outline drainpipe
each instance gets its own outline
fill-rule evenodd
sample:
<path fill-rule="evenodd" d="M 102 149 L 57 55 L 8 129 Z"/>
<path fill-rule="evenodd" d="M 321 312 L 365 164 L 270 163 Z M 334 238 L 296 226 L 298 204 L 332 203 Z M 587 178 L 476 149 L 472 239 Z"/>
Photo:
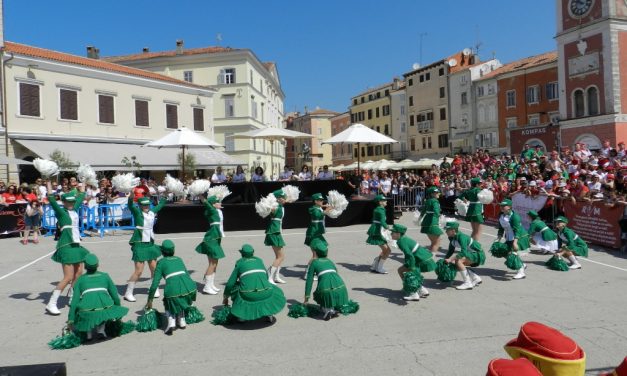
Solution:
<path fill-rule="evenodd" d="M 5 132 L 4 138 L 5 146 L 5 155 L 8 156 L 9 154 L 9 143 L 7 115 L 6 94 L 6 63 L 14 59 L 13 53 L 12 52 L 10 58 L 5 61 L 4 58 L 6 52 L 4 46 L 0 51 L 0 80 L 2 84 L 2 94 L 2 100 L 1 104 L 2 110 L 1 123 L 4 128 Z M 6 164 L 6 180 L 7 184 L 10 180 L 10 165 Z"/>

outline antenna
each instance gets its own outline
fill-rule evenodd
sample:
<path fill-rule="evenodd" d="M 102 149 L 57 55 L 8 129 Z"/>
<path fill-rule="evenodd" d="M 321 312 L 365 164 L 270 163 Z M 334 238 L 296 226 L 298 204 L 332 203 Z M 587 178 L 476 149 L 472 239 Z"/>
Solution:
<path fill-rule="evenodd" d="M 452 67 L 456 66 L 458 62 L 457 61 L 455 58 L 451 58 L 453 59 L 448 60 L 448 64 L 451 68 Z"/>
<path fill-rule="evenodd" d="M 422 65 L 422 60 L 423 42 L 423 38 L 424 36 L 428 36 L 428 33 L 424 32 L 420 33 L 419 34 L 419 64 Z"/>
<path fill-rule="evenodd" d="M 476 55 L 479 56 L 479 50 L 482 43 L 480 40 L 480 36 L 479 31 L 480 30 L 479 25 L 475 25 L 476 36 L 475 49 Z"/>
<path fill-rule="evenodd" d="M 218 46 L 222 44 L 221 43 L 223 38 L 222 39 L 222 35 L 221 33 L 217 33 L 216 37 L 216 41 Z"/>
<path fill-rule="evenodd" d="M 472 52 L 470 48 L 464 48 L 462 52 L 463 55 L 465 56 L 469 56 L 471 53 Z"/>
<path fill-rule="evenodd" d="M 412 65 L 412 69 L 414 70 L 418 70 L 421 66 L 419 63 L 415 63 Z"/>

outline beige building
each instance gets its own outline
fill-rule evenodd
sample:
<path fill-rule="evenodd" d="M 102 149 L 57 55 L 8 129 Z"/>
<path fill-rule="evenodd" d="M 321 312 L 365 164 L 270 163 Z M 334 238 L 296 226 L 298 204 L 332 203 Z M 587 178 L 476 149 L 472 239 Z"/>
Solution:
<path fill-rule="evenodd" d="M 349 108 L 352 123 L 360 123 L 367 126 L 376 131 L 387 136 L 392 137 L 392 119 L 390 110 L 391 104 L 390 92 L 395 89 L 393 83 L 388 83 L 363 92 L 351 98 L 351 105 Z M 391 159 L 391 145 L 367 145 L 361 144 L 361 149 L 359 152 L 362 160 L 370 160 Z"/>
<path fill-rule="evenodd" d="M 332 134 L 331 119 L 339 114 L 333 111 L 318 108 L 315 110 L 296 117 L 292 120 L 290 129 L 296 131 L 313 135 L 313 138 L 299 139 L 294 139 L 294 153 L 296 157 L 294 165 L 297 173 L 300 172 L 303 165 L 308 165 L 313 175 L 317 174 L 319 168 L 325 165 L 332 166 L 332 146 L 327 144 L 322 145 L 322 141 L 331 137 Z"/>
<path fill-rule="evenodd" d="M 132 55 L 109 57 L 105 60 L 133 67 L 148 70 L 174 78 L 214 89 L 218 92 L 214 97 L 214 135 L 216 141 L 226 146 L 226 153 L 242 161 L 250 168 L 261 166 L 266 172 L 271 170 L 271 158 L 275 165 L 274 171 L 281 171 L 285 161 L 285 147 L 279 143 L 275 143 L 272 151 L 270 142 L 261 140 L 235 139 L 230 136 L 234 134 L 267 127 L 284 127 L 284 97 L 275 63 L 261 62 L 251 50 L 222 47 L 212 47 L 184 49 L 183 41 L 178 40 L 175 50 L 156 52 L 145 51 Z"/>
<path fill-rule="evenodd" d="M 98 170 L 116 170 L 123 166 L 122 158 L 135 156 L 145 170 L 178 170 L 177 150 L 142 148 L 143 144 L 163 136 L 175 129 L 185 126 L 209 138 L 213 138 L 213 98 L 216 90 L 154 73 L 107 62 L 6 41 L 3 59 L 4 118 L 1 133 L 0 154 L 22 159 L 47 158 L 56 149 L 67 153 L 73 165 L 86 162 Z M 206 149 L 194 151 L 199 169 L 233 161 L 219 158 L 229 156 Z M 23 180 L 29 181 L 36 174 L 26 166 L 0 165 L 0 178 L 18 181 L 18 168 L 22 168 Z"/>
<path fill-rule="evenodd" d="M 353 144 L 336 144 L 332 146 L 332 162 L 334 166 L 342 164 L 349 164 L 353 162 L 354 159 Z M 330 118 L 331 126 L 331 136 L 335 136 L 348 128 L 351 124 L 350 112 L 345 112 Z"/>

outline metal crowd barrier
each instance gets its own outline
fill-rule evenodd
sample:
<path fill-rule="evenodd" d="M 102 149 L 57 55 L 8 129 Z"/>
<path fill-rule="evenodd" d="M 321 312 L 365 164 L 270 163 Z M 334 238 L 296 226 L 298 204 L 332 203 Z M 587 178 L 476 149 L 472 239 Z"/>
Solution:
<path fill-rule="evenodd" d="M 120 230 L 131 230 L 135 228 L 134 219 L 129 210 L 126 204 L 103 204 L 98 206 L 90 207 L 84 205 L 78 210 L 79 218 L 79 225 L 81 236 L 85 236 L 85 231 L 91 230 L 98 233 L 102 238 L 106 232 Z M 57 221 L 53 210 L 50 205 L 44 205 L 43 209 L 44 213 L 42 219 L 42 228 L 46 230 L 45 236 L 53 236 L 57 229 Z"/>
<path fill-rule="evenodd" d="M 397 191 L 393 189 L 391 195 L 393 200 L 394 206 L 395 211 L 410 211 L 419 210 L 423 204 L 425 200 L 425 189 L 422 187 L 411 187 L 407 188 L 402 188 Z"/>

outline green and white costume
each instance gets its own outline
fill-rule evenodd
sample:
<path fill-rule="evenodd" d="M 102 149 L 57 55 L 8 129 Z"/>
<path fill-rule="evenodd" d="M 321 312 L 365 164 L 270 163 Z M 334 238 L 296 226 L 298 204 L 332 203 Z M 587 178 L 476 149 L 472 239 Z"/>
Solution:
<path fill-rule="evenodd" d="M 449 248 L 445 258 L 446 259 L 450 258 L 455 253 L 457 252 L 456 259 L 464 258 L 470 261 L 472 267 L 483 265 L 485 262 L 485 254 L 480 243 L 472 239 L 470 236 L 458 231 L 454 237 L 449 237 Z"/>
<path fill-rule="evenodd" d="M 167 199 L 161 199 L 158 205 L 145 212 L 133 203 L 133 198 L 129 195 L 128 203 L 128 207 L 134 219 L 135 229 L 129 243 L 131 245 L 132 259 L 135 262 L 143 262 L 158 259 L 161 255 L 161 250 L 159 246 L 154 243 L 154 233 L 153 229 L 156 219 L 156 214 L 166 205 Z"/>
<path fill-rule="evenodd" d="M 584 257 L 588 257 L 588 248 L 587 243 L 576 234 L 571 228 L 565 227 L 564 229 L 558 232 L 558 240 L 560 248 L 564 247 L 575 254 L 577 256 Z"/>
<path fill-rule="evenodd" d="M 421 233 L 438 236 L 442 235 L 443 233 L 439 226 L 439 219 L 441 211 L 439 202 L 437 198 L 430 197 L 426 200 L 424 205 L 420 213 L 422 217 L 421 226 Z"/>
<path fill-rule="evenodd" d="M 326 231 L 325 230 L 325 217 L 324 210 L 321 206 L 314 205 L 308 209 L 311 220 L 306 232 L 306 236 L 304 244 L 309 246 L 314 239 L 319 239 L 327 245 L 327 242 L 323 235 Z"/>
<path fill-rule="evenodd" d="M 510 248 L 510 251 L 513 251 L 512 245 L 515 238 L 517 241 L 519 251 L 525 252 L 530 250 L 529 236 L 522 225 L 520 214 L 515 213 L 512 209 L 508 215 L 502 213 L 499 218 L 499 224 L 498 237 L 505 237 L 506 242 Z"/>
<path fill-rule="evenodd" d="M 529 236 L 533 239 L 537 247 L 539 247 L 542 251 L 546 252 L 555 253 L 559 247 L 558 245 L 557 234 L 551 229 L 539 218 L 535 218 L 531 223 L 528 232 Z"/>
<path fill-rule="evenodd" d="M 403 253 L 405 257 L 403 265 L 408 269 L 412 270 L 417 269 L 421 272 L 429 272 L 435 270 L 436 264 L 433 258 L 433 254 L 428 249 L 419 246 L 417 242 L 404 234 L 396 241 L 398 247 Z"/>
<path fill-rule="evenodd" d="M 284 217 L 284 210 L 283 205 L 279 203 L 277 208 L 274 213 L 268 226 L 265 232 L 266 236 L 265 237 L 264 244 L 267 246 L 271 246 L 281 248 L 286 245 L 282 236 L 282 224 Z"/>
<path fill-rule="evenodd" d="M 469 204 L 466 215 L 465 219 L 470 222 L 484 223 L 483 212 L 483 204 L 478 200 L 478 195 L 481 191 L 481 189 L 475 186 L 463 192 L 459 198 L 468 200 Z"/>
<path fill-rule="evenodd" d="M 221 240 L 224 236 L 223 223 L 223 215 L 222 210 L 215 208 L 211 202 L 208 199 L 205 203 L 205 210 L 204 214 L 209 224 L 209 228 L 205 234 L 202 242 L 196 246 L 195 251 L 201 254 L 204 254 L 213 259 L 220 259 L 225 257 L 224 251 L 221 245 Z"/>
<path fill-rule="evenodd" d="M 386 209 L 379 205 L 373 210 L 372 223 L 369 228 L 367 232 L 368 237 L 366 241 L 367 244 L 376 245 L 381 245 L 388 244 L 382 234 L 382 229 L 388 229 L 387 221 L 386 216 Z"/>
<path fill-rule="evenodd" d="M 69 210 L 63 207 L 58 204 L 54 195 L 48 195 L 48 199 L 57 220 L 57 224 L 61 232 L 56 245 L 56 251 L 51 257 L 53 261 L 63 264 L 75 264 L 82 263 L 89 251 L 80 245 L 81 239 L 80 234 L 78 209 L 81 207 L 85 193 L 79 193 L 76 197 L 73 209 Z"/>
<path fill-rule="evenodd" d="M 333 309 L 338 309 L 349 302 L 347 289 L 342 279 L 337 272 L 337 268 L 333 262 L 325 256 L 313 260 L 308 270 L 305 288 L 305 297 L 310 298 L 313 285 L 314 275 L 318 277 L 317 285 L 316 289 L 313 293 L 313 298 L 322 308 Z"/>
<path fill-rule="evenodd" d="M 184 315 L 185 311 L 191 307 L 196 299 L 196 295 L 197 289 L 196 284 L 191 278 L 181 258 L 173 255 L 164 255 L 158 262 L 155 269 L 154 276 L 149 292 L 149 301 L 153 300 L 156 291 L 162 277 L 165 281 L 165 286 L 163 296 L 163 302 L 165 310 L 172 315 Z"/>

